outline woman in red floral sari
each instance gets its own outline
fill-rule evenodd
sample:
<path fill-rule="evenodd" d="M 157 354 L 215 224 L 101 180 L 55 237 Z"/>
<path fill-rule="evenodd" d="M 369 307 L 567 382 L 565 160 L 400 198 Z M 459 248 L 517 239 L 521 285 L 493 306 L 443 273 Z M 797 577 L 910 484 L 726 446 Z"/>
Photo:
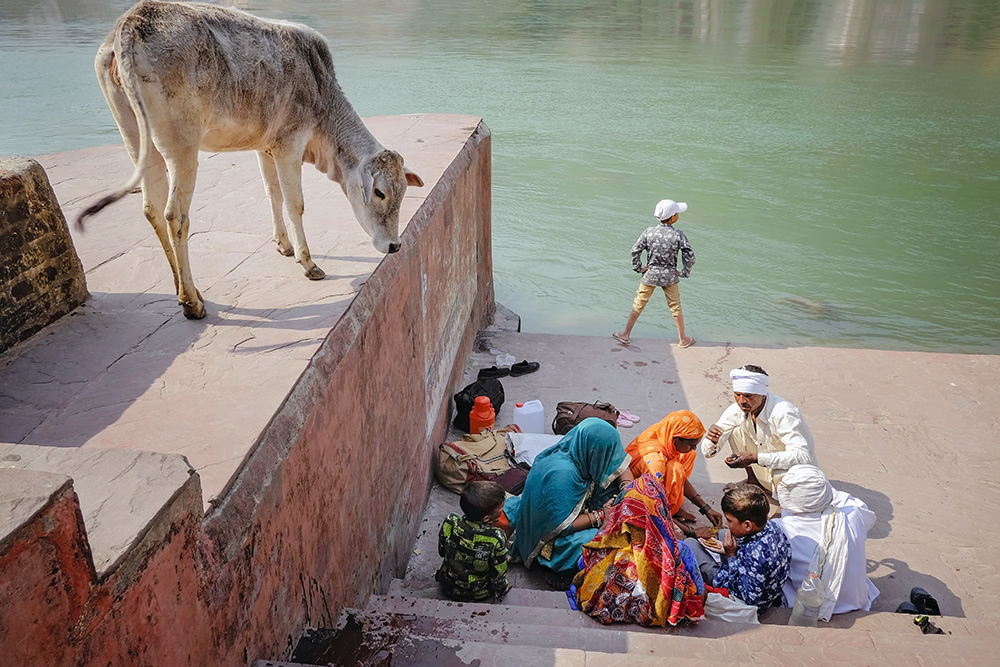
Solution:
<path fill-rule="evenodd" d="M 697 621 L 704 617 L 705 586 L 693 555 L 683 541 L 676 539 L 669 506 L 662 486 L 650 474 L 644 474 L 624 489 L 624 497 L 612 507 L 601 530 L 592 541 L 583 546 L 583 568 L 574 579 L 578 608 L 603 623 L 629 622 L 647 626 L 675 625 L 685 621 Z"/>

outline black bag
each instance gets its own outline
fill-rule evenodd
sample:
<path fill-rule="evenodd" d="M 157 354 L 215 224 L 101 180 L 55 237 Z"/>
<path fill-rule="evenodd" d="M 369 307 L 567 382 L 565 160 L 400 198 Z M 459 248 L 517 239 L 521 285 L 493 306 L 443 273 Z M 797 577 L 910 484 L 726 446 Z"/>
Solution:
<path fill-rule="evenodd" d="M 514 495 L 519 495 L 522 493 L 530 466 L 522 462 L 518 462 L 510 469 L 494 478 L 494 481 L 501 485 L 507 493 Z"/>
<path fill-rule="evenodd" d="M 504 401 L 504 390 L 500 381 L 495 378 L 483 378 L 468 385 L 454 395 L 456 414 L 453 422 L 454 426 L 467 434 L 470 428 L 470 412 L 474 406 L 475 397 L 485 396 L 490 399 L 494 411 L 498 414 Z"/>
<path fill-rule="evenodd" d="M 619 412 L 611 403 L 601 402 L 590 403 L 565 401 L 557 403 L 555 416 L 552 423 L 552 432 L 557 435 L 564 435 L 575 426 L 585 419 L 591 417 L 601 418 L 616 428 Z"/>

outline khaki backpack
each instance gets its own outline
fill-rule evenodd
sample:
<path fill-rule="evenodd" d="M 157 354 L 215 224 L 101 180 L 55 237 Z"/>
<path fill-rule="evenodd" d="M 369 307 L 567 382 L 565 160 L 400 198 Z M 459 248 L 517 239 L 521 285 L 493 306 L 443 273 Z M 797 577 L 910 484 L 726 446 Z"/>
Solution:
<path fill-rule="evenodd" d="M 521 432 L 517 425 L 510 425 L 503 428 L 484 428 L 480 434 L 466 434 L 461 441 L 446 442 L 439 445 L 439 451 L 435 467 L 435 474 L 439 482 L 448 489 L 460 494 L 468 482 L 478 480 L 493 480 L 515 466 L 508 456 L 506 434 L 512 432 Z"/>

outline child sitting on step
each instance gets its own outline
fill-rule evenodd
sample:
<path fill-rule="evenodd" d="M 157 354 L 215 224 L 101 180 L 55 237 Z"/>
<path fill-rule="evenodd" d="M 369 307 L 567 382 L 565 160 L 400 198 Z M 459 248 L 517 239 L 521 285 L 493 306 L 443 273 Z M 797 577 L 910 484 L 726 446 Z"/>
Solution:
<path fill-rule="evenodd" d="M 444 560 L 435 577 L 447 597 L 457 601 L 471 601 L 502 600 L 510 588 L 507 576 L 507 534 L 497 524 L 502 513 L 505 496 L 503 488 L 494 481 L 475 481 L 466 485 L 459 502 L 465 517 L 452 513 L 446 518 L 440 529 L 438 547 L 439 554 Z"/>
<path fill-rule="evenodd" d="M 758 486 L 744 483 L 734 486 L 723 495 L 721 506 L 729 529 L 722 541 L 722 563 L 717 565 L 699 542 L 690 538 L 684 541 L 692 548 L 705 581 L 715 586 L 727 588 L 731 595 L 750 605 L 757 606 L 760 612 L 772 606 L 781 606 L 782 588 L 790 572 L 791 550 L 787 537 L 776 523 L 768 521 L 769 501 L 764 491 Z"/>

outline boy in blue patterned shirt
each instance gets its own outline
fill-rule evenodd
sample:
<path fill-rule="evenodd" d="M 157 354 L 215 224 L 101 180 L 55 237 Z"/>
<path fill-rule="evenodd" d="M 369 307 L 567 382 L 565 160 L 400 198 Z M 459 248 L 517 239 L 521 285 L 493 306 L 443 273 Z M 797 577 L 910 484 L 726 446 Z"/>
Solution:
<path fill-rule="evenodd" d="M 495 525 L 501 516 L 505 497 L 504 489 L 494 481 L 476 481 L 468 484 L 461 495 L 460 506 L 465 516 L 452 513 L 445 520 L 440 529 L 438 550 L 444 561 L 435 576 L 446 596 L 456 601 L 483 601 L 489 599 L 502 600 L 510 588 L 507 576 L 507 534 Z"/>
<path fill-rule="evenodd" d="M 777 524 L 768 522 L 769 502 L 765 493 L 758 485 L 740 484 L 724 493 L 721 505 L 729 530 L 722 543 L 722 563 L 711 577 L 715 563 L 708 558 L 701 545 L 689 540 L 685 541 L 692 547 L 706 581 L 712 581 L 713 586 L 727 588 L 733 596 L 750 605 L 757 606 L 759 612 L 781 604 L 782 588 L 790 571 L 791 551 L 787 537 Z"/>

